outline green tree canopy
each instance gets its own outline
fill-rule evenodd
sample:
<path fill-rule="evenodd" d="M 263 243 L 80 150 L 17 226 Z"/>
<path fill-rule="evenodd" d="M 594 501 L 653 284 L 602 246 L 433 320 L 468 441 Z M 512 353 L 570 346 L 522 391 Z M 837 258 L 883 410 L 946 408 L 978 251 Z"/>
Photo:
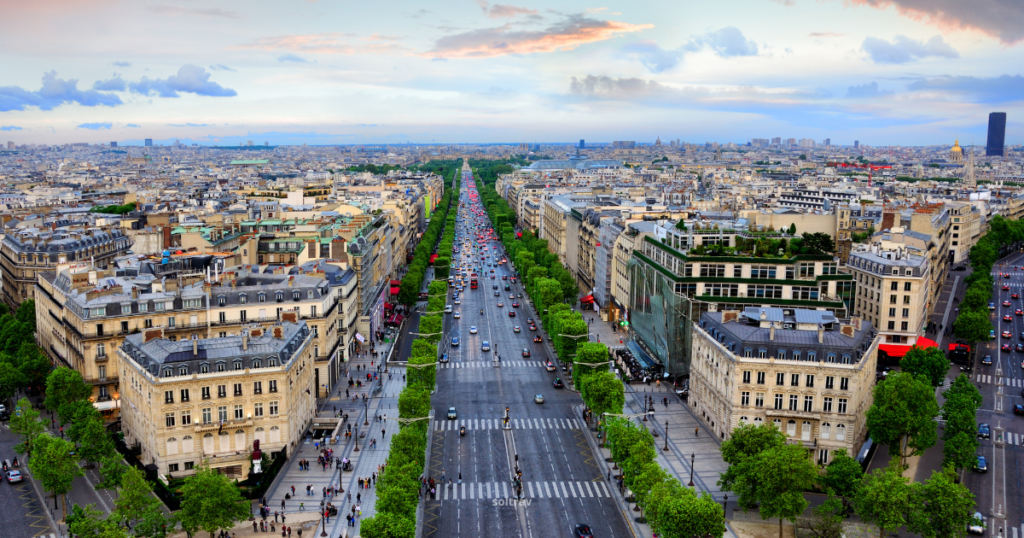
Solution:
<path fill-rule="evenodd" d="M 877 525 L 880 531 L 879 537 L 884 538 L 887 532 L 894 532 L 907 523 L 917 505 L 911 503 L 911 490 L 908 479 L 902 476 L 902 464 L 899 458 L 893 457 L 888 467 L 876 470 L 871 474 L 866 476 L 854 500 L 856 511 L 863 521 Z"/>
<path fill-rule="evenodd" d="M 44 434 L 37 437 L 28 466 L 34 477 L 40 481 L 44 490 L 53 493 L 55 497 L 55 509 L 57 497 L 70 492 L 74 479 L 85 474 L 78 463 L 78 459 L 73 454 L 75 447 L 70 441 L 54 437 L 48 434 Z"/>
<path fill-rule="evenodd" d="M 948 467 L 942 470 L 934 471 L 931 477 L 923 484 L 915 484 L 911 491 L 911 504 L 919 508 L 911 511 L 908 526 L 910 531 L 924 538 L 963 537 L 972 517 L 975 506 L 975 497 L 963 483 L 959 483 L 955 471 Z"/>
<path fill-rule="evenodd" d="M 45 406 L 49 409 L 57 411 L 59 420 L 63 423 L 68 422 L 71 418 L 72 409 L 67 405 L 77 401 L 86 400 L 92 395 L 92 387 L 84 381 L 81 374 L 77 370 L 62 367 L 52 371 L 47 378 Z"/>
<path fill-rule="evenodd" d="M 875 386 L 873 404 L 867 413 L 867 426 L 872 439 L 877 443 L 887 445 L 891 456 L 899 456 L 902 464 L 908 456 L 919 455 L 936 443 L 936 424 L 935 419 L 939 411 L 932 386 L 925 378 L 908 373 L 900 372 L 889 376 L 882 382 Z"/>
<path fill-rule="evenodd" d="M 193 534 L 201 530 L 209 532 L 211 538 L 214 538 L 214 533 L 221 529 L 231 529 L 237 523 L 250 517 L 250 502 L 243 498 L 239 489 L 226 475 L 220 474 L 204 465 L 194 474 L 186 478 L 181 488 L 181 509 L 178 516 L 184 530 Z"/>
<path fill-rule="evenodd" d="M 950 364 L 942 350 L 936 347 L 922 348 L 914 345 L 906 354 L 900 362 L 901 371 L 908 373 L 924 376 L 935 387 L 941 386 Z"/>

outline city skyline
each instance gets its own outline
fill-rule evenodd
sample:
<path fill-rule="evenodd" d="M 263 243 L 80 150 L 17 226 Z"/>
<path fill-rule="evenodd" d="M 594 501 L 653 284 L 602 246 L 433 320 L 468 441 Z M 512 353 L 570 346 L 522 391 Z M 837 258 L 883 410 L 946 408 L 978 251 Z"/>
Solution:
<path fill-rule="evenodd" d="M 880 145 L 985 144 L 989 112 L 1007 112 L 1005 145 L 1022 144 L 1024 77 L 1013 68 L 1023 61 L 1024 7 L 991 0 L 973 3 L 933 2 L 925 8 L 909 0 L 879 1 L 753 0 L 738 2 L 727 12 L 706 4 L 592 5 L 576 2 L 494 4 L 482 0 L 425 6 L 414 3 L 344 6 L 312 1 L 287 4 L 217 2 L 200 5 L 100 0 L 21 5 L 5 0 L 0 36 L 6 59 L 0 83 L 0 136 L 18 143 L 114 142 L 142 145 L 143 139 L 205 144 L 303 144 L 448 143 L 652 139 L 743 143 L 752 138 L 831 139 L 833 145 Z"/>

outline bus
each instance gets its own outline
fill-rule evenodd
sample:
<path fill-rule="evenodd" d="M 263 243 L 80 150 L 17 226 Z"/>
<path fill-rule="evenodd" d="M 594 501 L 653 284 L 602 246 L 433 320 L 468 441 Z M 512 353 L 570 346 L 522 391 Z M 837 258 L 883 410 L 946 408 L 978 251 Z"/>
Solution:
<path fill-rule="evenodd" d="M 470 285 L 471 289 L 477 289 L 478 285 L 478 280 L 477 275 L 476 273 L 472 273 L 470 277 Z"/>

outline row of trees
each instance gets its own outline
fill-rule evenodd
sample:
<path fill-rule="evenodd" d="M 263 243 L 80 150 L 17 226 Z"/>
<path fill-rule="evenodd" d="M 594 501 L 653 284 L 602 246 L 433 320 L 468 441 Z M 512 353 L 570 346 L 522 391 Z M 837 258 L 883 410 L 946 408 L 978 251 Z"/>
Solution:
<path fill-rule="evenodd" d="M 132 202 L 122 205 L 94 206 L 89 212 L 108 214 L 113 214 L 124 215 L 133 211 L 136 209 L 136 202 Z"/>
<path fill-rule="evenodd" d="M 34 335 L 36 327 L 35 308 L 34 301 L 28 300 L 19 305 L 17 311 L 12 314 L 6 305 L 0 304 L 0 400 L 5 402 L 15 395 L 17 391 L 32 387 L 42 389 L 52 368 L 49 360 L 36 345 Z"/>
<path fill-rule="evenodd" d="M 1011 221 L 997 215 L 990 220 L 989 231 L 970 249 L 969 258 L 973 271 L 965 280 L 967 287 L 964 297 L 959 306 L 960 311 L 953 325 L 954 334 L 959 338 L 969 342 L 973 349 L 978 342 L 989 340 L 989 333 L 993 328 L 988 307 L 995 283 L 992 276 L 993 267 L 1006 247 L 1024 241 L 1024 221 Z"/>
<path fill-rule="evenodd" d="M 431 216 L 428 226 L 414 252 L 412 261 L 409 265 L 408 271 L 401 280 L 398 302 L 411 307 L 416 303 L 430 261 L 430 257 L 444 230 L 446 218 L 450 210 L 452 195 L 451 185 L 457 171 L 452 171 L 452 180 L 445 180 L 445 191 L 435 213 Z M 447 264 L 444 264 L 444 271 L 447 272 Z"/>
<path fill-rule="evenodd" d="M 738 493 L 738 505 L 745 510 L 757 509 L 763 519 L 778 517 L 780 537 L 784 520 L 792 521 L 819 538 L 839 538 L 843 533 L 843 520 L 856 513 L 862 521 L 877 525 L 882 537 L 905 526 L 912 532 L 926 538 L 963 536 L 974 511 L 974 498 L 965 485 L 957 483 L 955 471 L 950 466 L 936 472 L 924 483 L 913 483 L 902 475 L 904 468 L 899 458 L 893 458 L 889 466 L 865 476 L 859 463 L 842 450 L 837 451 L 828 465 L 822 471 L 812 462 L 809 451 L 800 445 L 787 443 L 785 435 L 772 424 L 755 425 L 741 424 L 722 445 L 722 455 L 729 467 L 718 482 L 722 489 Z M 814 510 L 811 517 L 801 517 L 809 505 L 803 494 L 815 489 L 825 492 L 829 499 Z"/>

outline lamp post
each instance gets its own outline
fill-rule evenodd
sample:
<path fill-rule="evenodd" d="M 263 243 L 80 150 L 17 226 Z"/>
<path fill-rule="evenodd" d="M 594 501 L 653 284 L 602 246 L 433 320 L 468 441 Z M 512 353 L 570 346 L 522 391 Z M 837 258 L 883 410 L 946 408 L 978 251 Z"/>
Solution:
<path fill-rule="evenodd" d="M 723 511 L 725 515 L 726 519 L 727 517 L 727 506 L 728 496 L 726 493 L 724 496 L 723 507 Z"/>
<path fill-rule="evenodd" d="M 694 487 L 693 478 L 693 473 L 695 457 L 695 453 L 691 453 L 691 466 L 690 479 L 688 485 L 690 487 Z"/>
<path fill-rule="evenodd" d="M 663 451 L 667 451 L 669 450 L 668 445 L 668 437 L 667 433 L 669 424 L 667 420 L 665 423 L 665 444 L 663 450 Z"/>

